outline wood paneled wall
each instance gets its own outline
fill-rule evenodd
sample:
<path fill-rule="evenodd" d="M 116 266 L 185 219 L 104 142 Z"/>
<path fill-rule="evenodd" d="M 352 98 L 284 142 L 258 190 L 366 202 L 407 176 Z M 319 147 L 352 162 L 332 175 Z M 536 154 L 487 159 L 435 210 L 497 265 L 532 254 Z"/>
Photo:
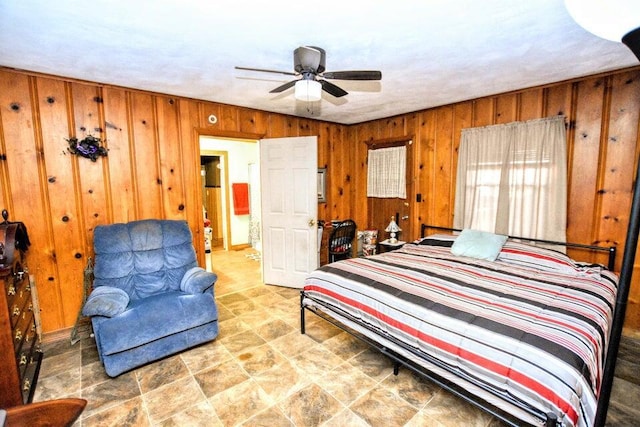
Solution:
<path fill-rule="evenodd" d="M 204 249 L 202 234 L 198 135 L 254 137 L 318 136 L 318 166 L 327 168 L 327 203 L 319 204 L 318 217 L 325 220 L 352 218 L 359 224 L 368 224 L 366 189 L 366 141 L 410 136 L 414 139 L 413 185 L 409 223 L 402 237 L 407 240 L 418 236 L 420 222 L 446 226 L 452 223 L 457 151 L 461 129 L 562 114 L 567 117 L 570 165 L 568 239 L 578 242 L 616 244 L 623 249 L 631 200 L 632 182 L 640 149 L 638 141 L 640 108 L 640 68 L 489 97 L 350 126 L 299 118 L 238 107 L 0 68 L 0 208 L 9 209 L 11 219 L 25 221 L 33 247 L 28 256 L 30 272 L 36 277 L 45 333 L 73 326 L 82 298 L 82 272 L 92 252 L 92 235 L 95 225 L 147 218 L 180 218 L 189 221 L 202 264 Z M 66 138 L 89 134 L 105 139 L 109 154 L 95 162 L 69 154 Z M 640 271 L 635 272 L 626 325 L 640 329 Z M 212 126 L 206 119 L 213 113 L 219 120 Z M 415 202 L 415 193 L 423 195 L 420 203 Z"/>

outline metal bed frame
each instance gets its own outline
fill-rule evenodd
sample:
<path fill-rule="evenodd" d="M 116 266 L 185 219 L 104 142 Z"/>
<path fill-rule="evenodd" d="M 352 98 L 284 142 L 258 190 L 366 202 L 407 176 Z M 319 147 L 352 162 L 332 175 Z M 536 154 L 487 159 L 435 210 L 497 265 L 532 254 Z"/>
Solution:
<path fill-rule="evenodd" d="M 366 325 L 360 324 L 358 320 L 334 307 L 329 307 L 308 295 L 302 290 L 300 295 L 301 333 L 305 335 L 305 310 L 312 312 L 327 321 L 342 329 L 371 346 L 392 359 L 394 364 L 394 374 L 397 375 L 400 365 L 404 366 L 435 383 L 450 392 L 511 426 L 519 426 L 523 422 L 504 410 L 496 407 L 456 384 L 434 373 L 367 336 L 352 330 L 319 309 L 304 305 L 304 298 L 312 299 L 316 304 L 345 318 L 366 329 Z M 611 333 L 608 346 L 594 426 L 599 427 L 604 426 L 613 383 L 616 359 L 621 336 L 630 284 L 630 275 L 632 270 L 638 233 L 640 226 L 640 190 L 636 187 L 629 230 L 632 235 L 635 228 L 635 238 L 628 235 L 618 289 Z M 508 236 L 511 238 L 529 242 L 563 246 L 570 248 L 604 252 L 608 253 L 608 269 L 613 271 L 615 265 L 616 247 L 610 247 Z M 546 427 L 554 427 L 558 425 L 557 416 L 553 413 L 542 413 L 523 404 L 517 408 L 542 421 Z M 437 360 L 389 336 L 383 337 L 407 352 L 438 366 Z M 458 229 L 421 224 L 421 235 L 424 236 L 427 229 L 455 232 L 462 231 Z M 377 331 L 369 328 L 373 334 Z"/>

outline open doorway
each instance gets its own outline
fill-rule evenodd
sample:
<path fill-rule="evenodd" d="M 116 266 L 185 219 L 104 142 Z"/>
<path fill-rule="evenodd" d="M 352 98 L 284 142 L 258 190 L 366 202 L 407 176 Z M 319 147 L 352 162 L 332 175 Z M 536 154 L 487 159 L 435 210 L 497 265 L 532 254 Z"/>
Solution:
<path fill-rule="evenodd" d="M 223 166 L 225 157 L 221 155 L 201 155 L 201 167 L 203 196 L 203 212 L 205 220 L 204 224 L 205 230 L 205 253 L 209 253 L 216 250 L 221 250 L 225 249 L 225 231 L 226 227 L 222 210 L 226 210 L 226 202 L 223 197 Z"/>
<path fill-rule="evenodd" d="M 201 160 L 203 214 L 205 221 L 205 248 L 207 264 L 212 260 L 210 254 L 214 251 L 232 251 L 250 249 L 248 258 L 253 262 L 261 260 L 260 213 L 259 147 L 256 140 L 217 137 L 201 135 L 199 139 Z"/>

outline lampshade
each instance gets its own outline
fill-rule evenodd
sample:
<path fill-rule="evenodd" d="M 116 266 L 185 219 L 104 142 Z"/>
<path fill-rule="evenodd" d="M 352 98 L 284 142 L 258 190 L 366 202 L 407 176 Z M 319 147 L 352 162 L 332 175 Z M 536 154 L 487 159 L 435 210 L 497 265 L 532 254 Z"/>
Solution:
<path fill-rule="evenodd" d="M 295 98 L 302 101 L 310 101 L 308 102 L 318 101 L 321 99 L 322 85 L 318 81 L 307 79 L 296 81 L 295 86 Z"/>
<path fill-rule="evenodd" d="M 565 5 L 569 13 L 578 24 L 588 31 L 602 38 L 618 42 L 628 33 L 640 27 L 640 2 L 637 0 L 565 0 Z"/>
<path fill-rule="evenodd" d="M 387 232 L 396 233 L 400 231 L 402 231 L 397 224 L 393 218 L 392 218 L 389 224 L 386 228 L 385 231 Z"/>

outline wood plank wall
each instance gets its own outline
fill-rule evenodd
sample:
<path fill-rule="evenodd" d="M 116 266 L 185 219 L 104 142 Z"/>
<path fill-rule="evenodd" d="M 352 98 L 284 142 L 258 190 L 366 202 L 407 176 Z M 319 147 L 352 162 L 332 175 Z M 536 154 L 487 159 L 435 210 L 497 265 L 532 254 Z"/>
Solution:
<path fill-rule="evenodd" d="M 202 237 L 198 134 L 255 138 L 318 135 L 318 166 L 327 168 L 327 203 L 319 204 L 318 217 L 325 220 L 352 218 L 359 224 L 367 224 L 366 179 L 366 141 L 414 135 L 414 192 L 424 195 L 419 204 L 412 193 L 410 225 L 403 238 L 417 238 L 421 221 L 444 226 L 452 224 L 456 163 L 460 129 L 563 114 L 568 117 L 570 169 L 568 238 L 583 243 L 616 243 L 622 250 L 628 218 L 635 163 L 639 153 L 638 130 L 640 111 L 640 68 L 489 97 L 350 126 L 299 118 L 233 106 L 0 68 L 0 208 L 9 210 L 11 219 L 25 221 L 32 244 L 28 259 L 38 287 L 44 332 L 53 332 L 73 326 L 82 298 L 82 272 L 92 252 L 92 232 L 95 225 L 146 218 L 180 218 L 189 221 L 202 265 L 205 244 Z M 94 162 L 68 154 L 66 138 L 89 134 L 104 138 L 110 154 Z M 626 325 L 640 329 L 640 288 L 636 272 Z M 213 126 L 206 119 L 213 113 L 219 121 Z"/>

